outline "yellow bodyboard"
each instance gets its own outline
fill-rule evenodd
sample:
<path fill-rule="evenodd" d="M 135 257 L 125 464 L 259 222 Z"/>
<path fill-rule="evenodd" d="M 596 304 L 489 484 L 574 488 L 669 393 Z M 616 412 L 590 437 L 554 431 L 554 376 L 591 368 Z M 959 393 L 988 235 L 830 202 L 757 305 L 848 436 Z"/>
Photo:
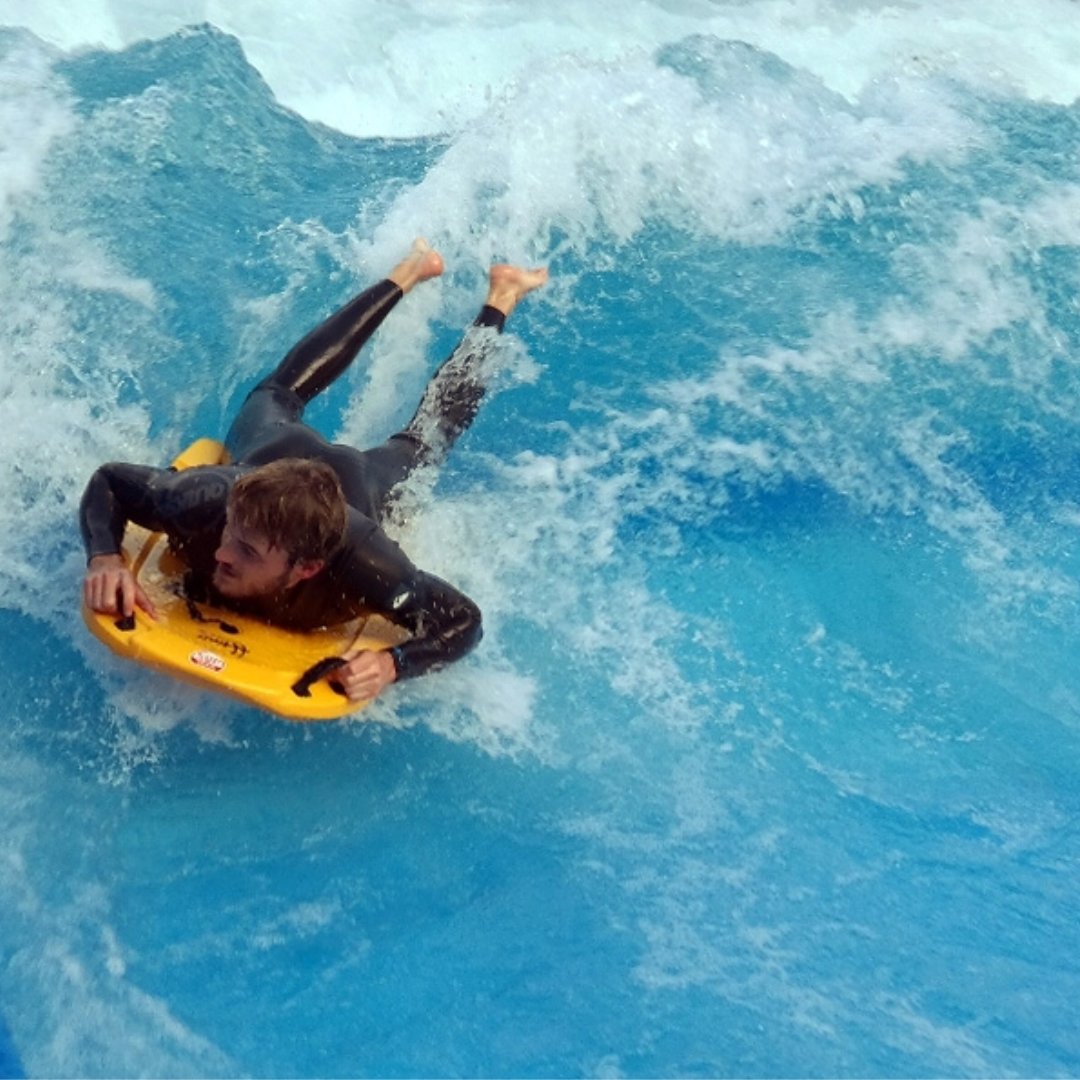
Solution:
<path fill-rule="evenodd" d="M 222 693 L 295 721 L 337 719 L 363 707 L 366 702 L 351 702 L 324 677 L 343 653 L 357 649 L 384 650 L 407 639 L 407 632 L 375 614 L 334 627 L 310 632 L 287 631 L 224 609 L 188 601 L 181 592 L 185 565 L 170 552 L 166 536 L 129 524 L 124 535 L 123 555 L 156 608 L 156 620 L 138 609 L 132 621 L 82 608 L 89 629 L 117 654 L 198 686 Z M 228 459 L 222 443 L 202 438 L 186 449 L 173 463 L 177 469 L 222 463 Z"/>

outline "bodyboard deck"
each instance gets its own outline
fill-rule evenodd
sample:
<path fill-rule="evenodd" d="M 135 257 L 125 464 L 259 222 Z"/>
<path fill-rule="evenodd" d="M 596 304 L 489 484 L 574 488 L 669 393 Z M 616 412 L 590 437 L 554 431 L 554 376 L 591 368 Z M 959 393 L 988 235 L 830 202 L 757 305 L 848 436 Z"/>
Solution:
<path fill-rule="evenodd" d="M 183 595 L 184 564 L 170 551 L 167 537 L 128 523 L 123 542 L 123 555 L 156 608 L 156 620 L 138 609 L 132 620 L 95 612 L 83 605 L 83 615 L 90 631 L 118 655 L 206 689 L 223 693 L 291 720 L 330 720 L 356 712 L 367 703 L 350 701 L 324 677 L 343 653 L 357 649 L 386 650 L 408 637 L 405 631 L 374 613 L 334 627 L 307 632 L 293 632 L 209 604 L 193 602 Z M 222 444 L 202 438 L 185 450 L 172 464 L 178 469 L 227 461 Z"/>

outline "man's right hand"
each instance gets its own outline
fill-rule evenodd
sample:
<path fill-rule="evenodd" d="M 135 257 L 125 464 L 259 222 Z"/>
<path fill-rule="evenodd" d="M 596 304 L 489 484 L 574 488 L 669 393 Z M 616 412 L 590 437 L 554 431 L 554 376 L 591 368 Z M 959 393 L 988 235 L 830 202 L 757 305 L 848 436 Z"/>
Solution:
<path fill-rule="evenodd" d="M 97 555 L 89 561 L 84 581 L 83 594 L 86 605 L 94 611 L 105 614 L 132 616 L 136 606 L 155 619 L 157 614 L 151 601 L 119 554 Z"/>

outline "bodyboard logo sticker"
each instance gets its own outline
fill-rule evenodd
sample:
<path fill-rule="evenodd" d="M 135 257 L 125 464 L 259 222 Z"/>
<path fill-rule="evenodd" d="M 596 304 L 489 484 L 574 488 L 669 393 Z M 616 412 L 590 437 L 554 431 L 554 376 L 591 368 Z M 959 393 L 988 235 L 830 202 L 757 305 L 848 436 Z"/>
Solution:
<path fill-rule="evenodd" d="M 247 645 L 236 640 L 221 638 L 211 634 L 199 633 L 197 639 L 221 649 L 234 658 L 241 659 L 245 657 L 249 651 Z"/>
<path fill-rule="evenodd" d="M 226 667 L 226 662 L 219 656 L 210 650 L 200 649 L 191 653 L 188 660 L 194 665 L 216 673 L 222 672 Z"/>

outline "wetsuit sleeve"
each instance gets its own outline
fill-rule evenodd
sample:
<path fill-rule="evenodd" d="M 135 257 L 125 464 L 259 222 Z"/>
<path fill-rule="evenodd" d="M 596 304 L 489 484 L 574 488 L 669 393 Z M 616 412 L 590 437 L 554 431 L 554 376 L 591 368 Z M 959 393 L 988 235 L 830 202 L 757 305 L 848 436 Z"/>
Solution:
<path fill-rule="evenodd" d="M 131 464 L 111 463 L 102 466 L 91 476 L 80 505 L 80 526 L 88 561 L 95 555 L 120 553 L 125 526 L 129 521 L 154 531 L 163 531 L 180 538 L 195 534 L 220 517 L 229 488 L 228 479 L 223 470 L 212 468 L 196 468 L 180 472 Z"/>
<path fill-rule="evenodd" d="M 364 604 L 410 632 L 411 639 L 391 650 L 399 680 L 415 677 L 459 660 L 477 645 L 482 635 L 481 611 L 472 600 L 448 583 L 417 568 L 397 545 L 378 528 L 365 539 L 362 551 L 354 551 L 354 590 Z"/>

